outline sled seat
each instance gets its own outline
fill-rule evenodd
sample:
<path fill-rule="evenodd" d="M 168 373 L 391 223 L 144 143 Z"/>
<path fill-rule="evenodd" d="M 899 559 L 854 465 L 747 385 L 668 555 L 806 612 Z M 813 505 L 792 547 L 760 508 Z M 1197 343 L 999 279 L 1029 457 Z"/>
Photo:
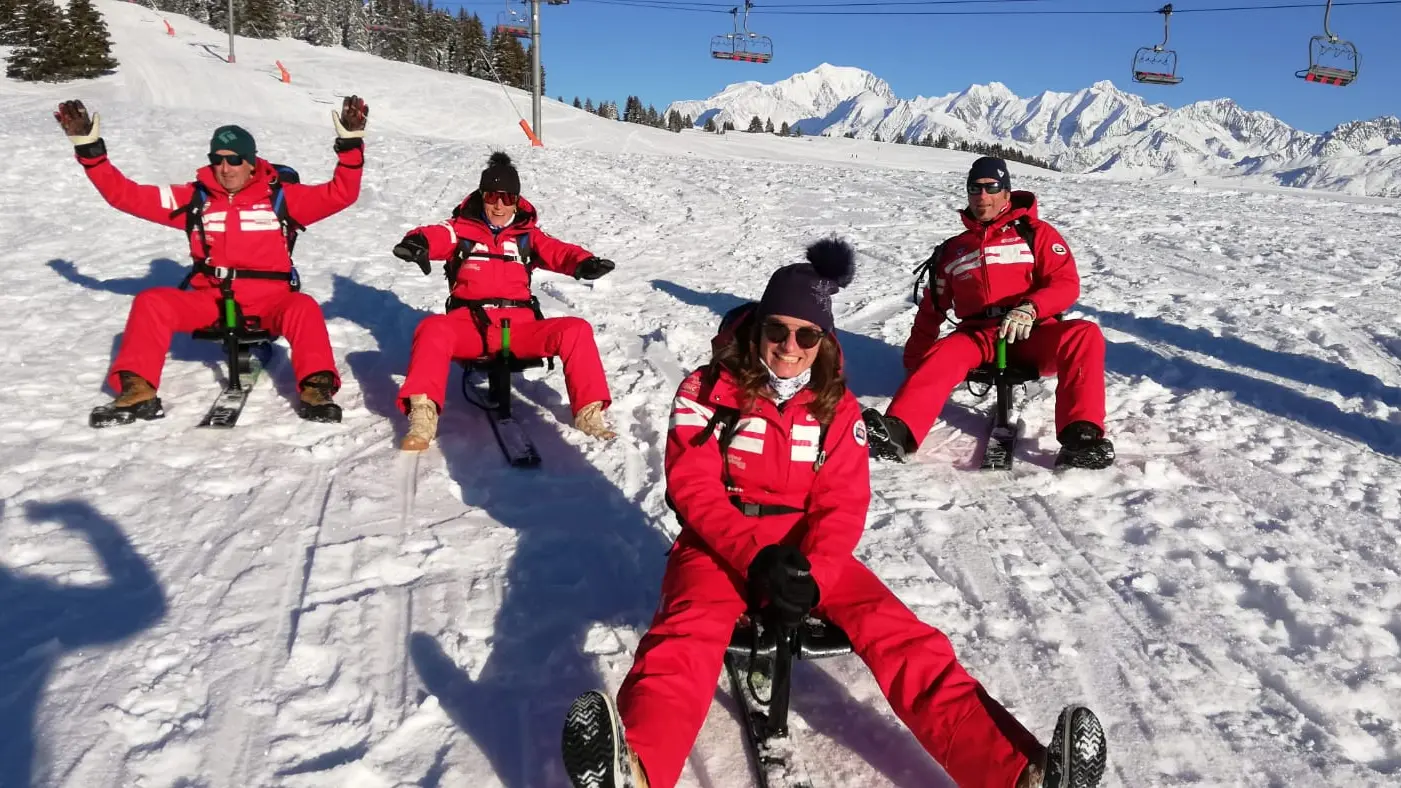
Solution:
<path fill-rule="evenodd" d="M 822 618 L 810 616 L 791 634 L 791 652 L 797 659 L 812 660 L 844 655 L 852 652 L 852 645 L 846 633 L 834 624 Z M 778 634 L 774 629 L 757 626 L 754 621 L 746 616 L 737 622 L 726 652 L 737 657 L 748 658 L 752 656 L 774 658 L 778 649 Z"/>
<path fill-rule="evenodd" d="M 240 388 L 239 377 L 252 372 L 251 353 L 254 348 L 271 343 L 276 337 L 268 330 L 261 327 L 260 320 L 256 317 L 244 317 L 240 310 L 237 314 L 235 328 L 230 328 L 221 322 L 217 322 L 207 327 L 191 332 L 193 339 L 218 342 L 224 346 L 228 367 L 228 387 L 232 389 Z"/>
<path fill-rule="evenodd" d="M 458 364 L 463 368 L 464 372 L 481 372 L 489 374 L 493 370 L 501 369 L 503 359 L 499 356 L 485 355 L 474 358 L 467 358 L 457 359 Z M 508 373 L 518 373 L 530 369 L 545 367 L 546 360 L 542 358 L 522 358 L 513 355 L 507 360 L 506 369 Z"/>
<path fill-rule="evenodd" d="M 989 362 L 971 370 L 964 380 L 971 384 L 977 384 L 991 387 L 998 381 L 999 375 L 1004 382 L 1009 385 L 1018 385 L 1038 380 L 1041 376 L 1036 368 L 1027 366 L 1011 365 L 999 371 L 994 363 Z"/>

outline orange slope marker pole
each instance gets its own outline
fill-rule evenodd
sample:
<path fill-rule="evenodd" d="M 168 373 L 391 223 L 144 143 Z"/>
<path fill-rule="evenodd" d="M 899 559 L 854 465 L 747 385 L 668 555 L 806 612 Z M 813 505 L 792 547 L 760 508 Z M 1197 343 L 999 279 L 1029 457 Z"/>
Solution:
<path fill-rule="evenodd" d="M 519 122 L 522 129 L 530 140 L 533 147 L 544 147 L 543 143 L 535 134 L 529 124 L 525 119 L 521 118 Z"/>
<path fill-rule="evenodd" d="M 175 34 L 175 32 L 168 20 L 161 20 L 164 22 L 168 35 L 173 37 Z"/>
<path fill-rule="evenodd" d="M 281 80 L 284 83 L 290 84 L 291 80 L 290 73 L 279 60 L 275 62 L 280 72 Z"/>

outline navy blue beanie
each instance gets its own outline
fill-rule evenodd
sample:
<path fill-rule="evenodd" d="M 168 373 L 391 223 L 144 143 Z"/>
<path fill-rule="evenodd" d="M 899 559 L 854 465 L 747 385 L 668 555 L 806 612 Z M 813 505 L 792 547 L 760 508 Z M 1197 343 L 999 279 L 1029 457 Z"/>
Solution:
<path fill-rule="evenodd" d="M 760 322 L 772 315 L 782 315 L 809 321 L 831 334 L 834 329 L 831 301 L 832 295 L 849 284 L 854 279 L 854 251 L 846 241 L 834 237 L 813 242 L 806 250 L 807 262 L 792 264 L 781 268 L 772 275 L 759 303 L 756 318 Z"/>
<path fill-rule="evenodd" d="M 1010 174 L 1004 160 L 997 157 L 981 157 L 974 162 L 968 173 L 967 182 L 970 186 L 976 181 L 984 179 L 994 179 L 1006 190 L 1010 190 Z"/>

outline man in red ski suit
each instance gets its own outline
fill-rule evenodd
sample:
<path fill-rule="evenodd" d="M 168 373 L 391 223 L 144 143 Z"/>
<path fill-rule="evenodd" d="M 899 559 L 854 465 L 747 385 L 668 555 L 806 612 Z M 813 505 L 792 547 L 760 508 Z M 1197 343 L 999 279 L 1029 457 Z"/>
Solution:
<path fill-rule="evenodd" d="M 814 613 L 844 630 L 897 714 L 936 761 L 964 788 L 1041 787 L 1048 751 L 962 668 L 946 635 L 920 621 L 853 553 L 863 532 L 870 496 L 866 432 L 855 396 L 846 388 L 830 307 L 831 295 L 851 281 L 853 252 L 844 242 L 826 239 L 808 248 L 808 262 L 783 267 L 772 276 L 760 302 L 728 314 L 711 363 L 687 376 L 675 398 L 665 455 L 668 495 L 682 525 L 662 581 L 661 602 L 615 703 L 603 692 L 589 692 L 577 698 L 566 721 L 562 747 L 566 770 L 577 788 L 670 788 L 676 784 L 711 705 L 725 652 L 739 617 L 766 599 L 767 611 L 791 627 Z M 1076 762 L 1072 772 L 1089 788 L 1097 783 L 1092 764 Z M 733 423 L 728 449 L 721 449 L 722 416 Z M 1091 711 L 1077 706 L 1086 731 L 1098 729 Z"/>
<path fill-rule="evenodd" d="M 575 427 L 589 435 L 607 440 L 616 436 L 604 422 L 603 412 L 612 402 L 591 324 L 574 316 L 544 318 L 531 291 L 531 273 L 537 267 L 591 281 L 611 272 L 615 265 L 578 246 L 555 239 L 539 228 L 536 209 L 521 196 L 519 175 L 506 153 L 493 152 L 475 190 L 457 207 L 448 221 L 411 229 L 392 251 L 397 257 L 418 264 L 426 276 L 431 272 L 430 260 L 448 260 L 446 272 L 451 289 L 446 314 L 428 316 L 416 327 L 407 376 L 399 392 L 400 407 L 409 417 L 409 430 L 400 447 L 406 451 L 424 451 L 436 435 L 438 415 L 443 405 L 452 359 L 475 358 L 501 350 L 501 320 L 511 321 L 511 354 L 523 358 L 561 357 Z"/>
<path fill-rule="evenodd" d="M 332 397 L 340 383 L 321 309 L 312 296 L 292 290 L 292 263 L 282 223 L 271 202 L 275 169 L 257 155 L 254 138 L 238 125 L 217 128 L 210 142 L 209 165 L 198 170 L 195 182 L 165 186 L 141 185 L 127 178 L 108 159 L 97 114 L 90 117 L 80 100 L 62 103 L 54 115 L 75 147 L 75 156 L 105 201 L 122 212 L 185 231 L 192 207 L 203 215 L 188 239 L 195 266 L 186 289 L 159 286 L 139 293 L 133 301 L 120 347 L 107 381 L 119 394 L 112 404 L 95 410 L 93 426 L 131 423 L 136 419 L 152 419 L 164 416 L 156 391 L 173 334 L 206 328 L 220 321 L 221 286 L 227 281 L 244 316 L 258 318 L 262 328 L 287 339 L 300 392 L 299 415 L 308 420 L 339 422 L 341 414 Z M 320 185 L 280 184 L 287 217 L 303 228 L 343 210 L 358 199 L 363 161 L 363 135 L 369 107 L 354 95 L 344 100 L 341 114 L 331 113 L 337 133 L 335 148 L 338 160 L 332 181 Z M 205 196 L 202 205 L 193 205 L 199 184 Z"/>
<path fill-rule="evenodd" d="M 1038 217 L 1035 194 L 1010 190 L 1010 175 L 1002 158 L 984 157 L 974 162 L 967 179 L 968 208 L 959 212 L 966 230 L 940 245 L 929 261 L 934 287 L 925 289 L 903 357 L 908 376 L 883 415 L 871 408 L 862 415 L 870 431 L 873 457 L 901 461 L 923 441 L 954 388 L 975 368 L 994 359 L 997 337 L 1007 340 L 1009 363 L 1033 366 L 1044 376 L 1057 376 L 1055 425 L 1062 448 L 1058 463 L 1083 468 L 1106 468 L 1114 459 L 1113 445 L 1105 436 L 1104 338 L 1097 324 L 1084 320 L 1064 320 L 1059 317 L 1080 295 L 1080 282 L 1074 258 L 1058 230 Z M 959 322 L 955 331 L 940 339 L 939 332 L 951 308 Z"/>

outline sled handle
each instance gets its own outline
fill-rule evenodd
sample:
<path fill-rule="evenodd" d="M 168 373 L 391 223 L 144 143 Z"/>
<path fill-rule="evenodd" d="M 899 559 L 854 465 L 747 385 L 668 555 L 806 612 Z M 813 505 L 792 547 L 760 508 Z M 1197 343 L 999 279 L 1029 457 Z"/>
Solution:
<path fill-rule="evenodd" d="M 1006 342 L 1005 338 L 999 337 L 995 343 L 995 356 L 996 368 L 1001 371 L 1006 369 Z"/>
<path fill-rule="evenodd" d="M 502 343 L 501 352 L 508 357 L 510 354 L 511 334 L 510 329 L 510 318 L 504 318 L 501 322 L 501 339 Z"/>

